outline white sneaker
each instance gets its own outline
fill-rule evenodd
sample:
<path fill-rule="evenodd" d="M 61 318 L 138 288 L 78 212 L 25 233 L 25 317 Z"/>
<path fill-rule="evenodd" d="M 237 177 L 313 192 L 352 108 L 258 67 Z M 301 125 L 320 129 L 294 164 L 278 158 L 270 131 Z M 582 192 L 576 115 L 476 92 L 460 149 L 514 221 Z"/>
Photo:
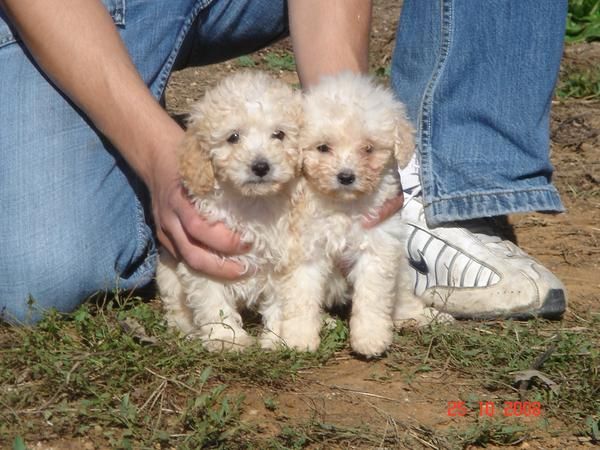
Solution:
<path fill-rule="evenodd" d="M 556 319 L 561 317 L 567 306 L 566 288 L 556 276 L 510 241 L 504 240 L 498 236 L 493 219 L 480 219 L 451 224 L 430 229 L 425 222 L 419 184 L 413 185 L 411 189 L 405 189 L 405 203 L 403 215 L 407 228 L 407 252 L 415 294 L 428 304 L 457 318 L 468 319 L 512 318 L 522 320 L 538 317 Z"/>

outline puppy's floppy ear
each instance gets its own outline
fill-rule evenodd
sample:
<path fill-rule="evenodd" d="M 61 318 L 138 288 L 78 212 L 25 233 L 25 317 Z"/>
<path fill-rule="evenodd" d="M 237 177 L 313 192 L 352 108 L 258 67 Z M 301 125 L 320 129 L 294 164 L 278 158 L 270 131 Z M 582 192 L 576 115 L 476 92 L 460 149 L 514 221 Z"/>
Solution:
<path fill-rule="evenodd" d="M 303 97 L 300 91 L 294 90 L 292 94 L 289 104 L 290 111 L 293 122 L 295 124 L 292 142 L 295 150 L 296 162 L 294 169 L 295 177 L 299 177 L 302 175 L 303 159 L 303 150 L 301 142 L 301 139 L 303 135 L 304 125 Z"/>
<path fill-rule="evenodd" d="M 184 185 L 190 192 L 197 196 L 202 196 L 213 190 L 215 179 L 214 173 L 207 145 L 203 143 L 196 131 L 192 125 L 187 131 L 179 147 L 178 152 L 179 171 Z"/>
<path fill-rule="evenodd" d="M 403 106 L 396 114 L 394 132 L 394 152 L 399 168 L 404 168 L 410 161 L 415 150 L 415 132 L 414 128 L 410 122 L 406 117 Z"/>

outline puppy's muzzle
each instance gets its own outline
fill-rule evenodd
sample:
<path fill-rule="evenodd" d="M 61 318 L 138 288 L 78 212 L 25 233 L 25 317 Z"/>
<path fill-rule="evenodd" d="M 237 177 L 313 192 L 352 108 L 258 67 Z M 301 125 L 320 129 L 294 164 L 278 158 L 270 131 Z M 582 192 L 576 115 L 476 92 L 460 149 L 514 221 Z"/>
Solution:
<path fill-rule="evenodd" d="M 346 186 L 351 185 L 355 182 L 356 178 L 356 177 L 353 171 L 349 170 L 343 170 L 338 173 L 337 176 L 339 183 Z"/>
<path fill-rule="evenodd" d="M 251 165 L 251 169 L 253 173 L 257 176 L 262 178 L 263 177 L 269 173 L 270 169 L 270 165 L 268 161 L 262 158 L 253 161 Z"/>

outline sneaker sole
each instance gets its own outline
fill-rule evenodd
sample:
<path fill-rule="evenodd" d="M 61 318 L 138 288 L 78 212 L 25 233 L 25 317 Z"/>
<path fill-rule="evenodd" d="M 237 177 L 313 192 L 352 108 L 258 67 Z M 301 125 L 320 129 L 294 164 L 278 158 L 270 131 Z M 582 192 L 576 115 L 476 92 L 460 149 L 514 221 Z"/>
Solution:
<path fill-rule="evenodd" d="M 453 314 L 453 317 L 460 320 L 484 320 L 507 319 L 520 320 L 524 321 L 539 318 L 551 320 L 560 320 L 566 310 L 567 303 L 565 294 L 562 289 L 551 289 L 548 293 L 542 305 L 537 311 L 529 312 L 519 312 L 504 314 L 500 313 L 496 314 L 492 313 L 488 314 L 471 315 L 465 314 Z"/>

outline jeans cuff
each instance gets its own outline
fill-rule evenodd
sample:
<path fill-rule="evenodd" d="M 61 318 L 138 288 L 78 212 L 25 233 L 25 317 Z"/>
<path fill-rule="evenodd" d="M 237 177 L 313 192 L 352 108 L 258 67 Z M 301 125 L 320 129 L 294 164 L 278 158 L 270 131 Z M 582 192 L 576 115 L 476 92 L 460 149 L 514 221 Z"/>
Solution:
<path fill-rule="evenodd" d="M 552 186 L 541 188 L 533 188 L 516 191 L 476 193 L 463 196 L 456 196 L 449 198 L 435 199 L 430 203 L 425 205 L 425 218 L 429 226 L 437 226 L 447 222 L 503 215 L 515 213 L 534 212 L 532 211 L 555 213 L 564 212 L 565 210 L 557 190 Z"/>

